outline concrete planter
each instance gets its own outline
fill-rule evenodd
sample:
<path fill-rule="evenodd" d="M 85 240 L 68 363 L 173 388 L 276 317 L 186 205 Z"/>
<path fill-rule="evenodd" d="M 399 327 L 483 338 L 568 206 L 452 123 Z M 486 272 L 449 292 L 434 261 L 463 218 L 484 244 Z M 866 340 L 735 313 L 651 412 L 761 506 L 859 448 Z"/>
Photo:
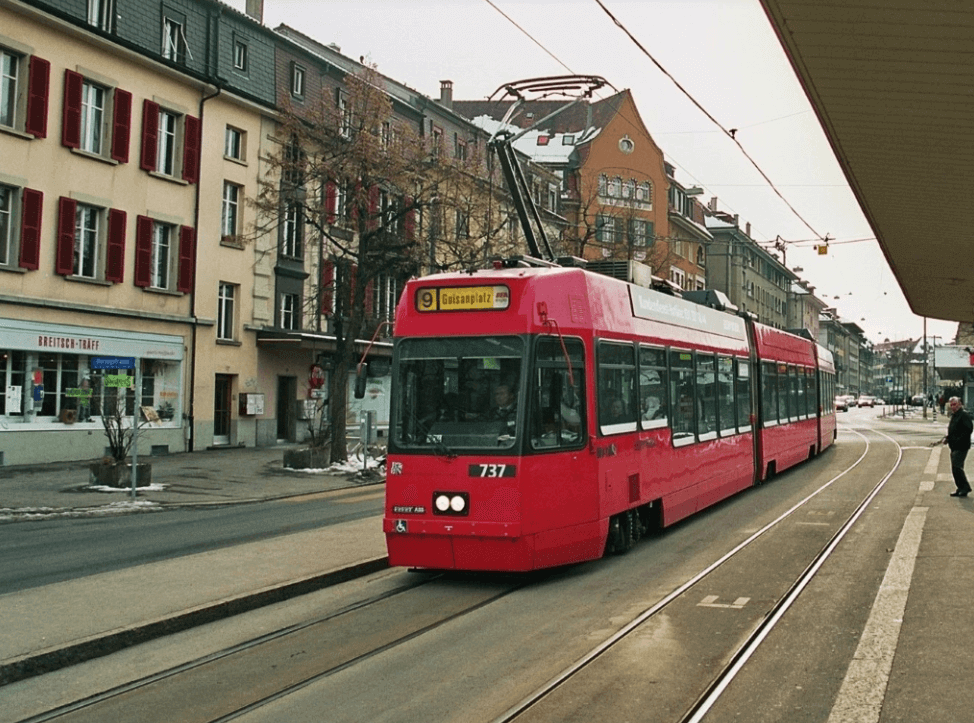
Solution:
<path fill-rule="evenodd" d="M 108 463 L 96 462 L 89 465 L 89 484 L 120 488 L 131 487 L 131 464 Z M 138 463 L 137 487 L 151 486 L 151 463 Z"/>
<path fill-rule="evenodd" d="M 328 467 L 331 462 L 330 445 L 326 445 L 321 447 L 312 448 L 290 449 L 284 451 L 283 467 L 293 469 L 320 469 Z"/>

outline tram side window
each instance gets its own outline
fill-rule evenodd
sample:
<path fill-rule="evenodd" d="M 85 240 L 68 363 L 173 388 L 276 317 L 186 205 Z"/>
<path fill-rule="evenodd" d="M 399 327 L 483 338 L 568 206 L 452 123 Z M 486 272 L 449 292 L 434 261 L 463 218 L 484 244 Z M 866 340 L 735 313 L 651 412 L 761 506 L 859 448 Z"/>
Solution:
<path fill-rule="evenodd" d="M 636 400 L 635 387 L 636 377 L 635 350 L 633 346 L 628 345 L 600 342 L 598 348 L 598 386 L 599 422 L 603 434 L 635 430 L 636 416 Z"/>
<path fill-rule="evenodd" d="M 558 448 L 577 447 L 584 439 L 584 378 L 585 374 L 583 346 L 579 340 L 566 339 L 564 352 L 558 339 L 541 339 L 538 343 L 534 368 L 528 388 L 532 396 L 529 423 L 531 447 L 536 450 L 551 451 Z M 569 373 L 565 350 L 571 362 L 571 375 Z"/>
<path fill-rule="evenodd" d="M 790 391 L 791 386 L 788 377 L 788 368 L 786 364 L 779 364 L 777 369 L 778 389 L 778 418 L 780 422 L 786 422 L 793 417 L 793 402 Z"/>
<path fill-rule="evenodd" d="M 751 389 L 750 368 L 748 360 L 744 359 L 737 359 L 735 363 L 737 375 L 736 376 L 736 394 L 737 416 L 738 431 L 744 432 L 750 430 L 751 402 Z"/>
<path fill-rule="evenodd" d="M 800 418 L 807 415 L 807 409 L 805 397 L 806 390 L 805 385 L 805 369 L 802 367 L 790 367 L 790 373 L 794 368 L 794 385 L 796 401 L 796 416 Z"/>
<path fill-rule="evenodd" d="M 665 350 L 644 347 L 640 347 L 639 354 L 639 392 L 641 415 L 641 424 L 643 429 L 666 426 L 668 415 L 667 392 L 667 372 Z"/>
<path fill-rule="evenodd" d="M 670 365 L 670 392 L 672 437 L 675 447 L 695 441 L 696 412 L 694 382 L 693 355 L 688 351 L 671 351 L 669 355 Z"/>
<path fill-rule="evenodd" d="M 697 391 L 700 410 L 698 425 L 699 440 L 715 439 L 717 435 L 717 408 L 716 375 L 716 359 L 714 355 L 708 354 L 697 354 Z"/>
<path fill-rule="evenodd" d="M 778 419 L 778 391 L 777 368 L 775 362 L 762 362 L 761 367 L 762 412 L 763 420 L 766 427 L 777 423 Z"/>
<path fill-rule="evenodd" d="M 807 414 L 811 417 L 817 416 L 817 390 L 815 373 L 813 368 L 807 368 L 805 371 L 805 380 L 806 389 L 805 394 Z"/>
<path fill-rule="evenodd" d="M 733 358 L 727 357 L 718 357 L 717 368 L 718 410 L 719 427 L 722 437 L 735 433 L 734 366 Z"/>

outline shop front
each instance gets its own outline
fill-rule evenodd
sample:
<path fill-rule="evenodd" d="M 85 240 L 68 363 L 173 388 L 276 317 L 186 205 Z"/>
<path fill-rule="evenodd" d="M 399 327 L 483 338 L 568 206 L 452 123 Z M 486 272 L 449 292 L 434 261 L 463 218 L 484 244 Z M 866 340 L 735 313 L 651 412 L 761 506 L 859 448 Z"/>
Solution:
<path fill-rule="evenodd" d="M 178 336 L 0 318 L 0 465 L 12 465 L 92 459 L 106 454 L 106 441 L 101 416 L 120 413 L 128 425 L 135 417 L 140 423 L 139 454 L 184 451 L 184 339 Z M 140 378 L 140 389 L 135 388 L 136 377 Z"/>

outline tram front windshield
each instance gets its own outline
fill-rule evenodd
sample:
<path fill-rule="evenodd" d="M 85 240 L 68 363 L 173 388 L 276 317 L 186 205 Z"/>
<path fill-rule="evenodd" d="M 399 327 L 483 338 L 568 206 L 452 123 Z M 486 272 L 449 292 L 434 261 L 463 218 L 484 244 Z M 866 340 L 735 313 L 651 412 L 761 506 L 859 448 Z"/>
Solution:
<path fill-rule="evenodd" d="M 523 409 L 521 383 L 525 341 L 516 336 L 423 339 L 405 339 L 396 348 L 397 363 L 393 391 L 393 437 L 395 444 L 404 449 L 427 449 L 435 453 L 477 450 L 499 450 L 513 448 L 521 431 Z"/>

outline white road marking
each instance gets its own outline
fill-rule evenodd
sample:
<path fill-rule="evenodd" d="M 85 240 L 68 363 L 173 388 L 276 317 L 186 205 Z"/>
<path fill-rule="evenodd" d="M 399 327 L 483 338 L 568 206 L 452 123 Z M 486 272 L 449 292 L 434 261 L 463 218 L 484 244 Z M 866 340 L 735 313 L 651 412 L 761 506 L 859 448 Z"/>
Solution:
<path fill-rule="evenodd" d="M 908 515 L 901 532 L 885 575 L 876 597 L 869 617 L 827 723 L 874 723 L 879 720 L 907 600 L 916 558 L 919 548 L 928 507 L 914 507 Z"/>
<path fill-rule="evenodd" d="M 696 606 L 704 607 L 741 609 L 749 602 L 750 598 L 748 597 L 739 597 L 731 604 L 726 604 L 716 603 L 720 596 L 711 595 L 706 597 Z"/>
<path fill-rule="evenodd" d="M 936 477 L 939 464 L 942 447 L 938 446 L 932 450 L 923 474 L 928 477 Z"/>

